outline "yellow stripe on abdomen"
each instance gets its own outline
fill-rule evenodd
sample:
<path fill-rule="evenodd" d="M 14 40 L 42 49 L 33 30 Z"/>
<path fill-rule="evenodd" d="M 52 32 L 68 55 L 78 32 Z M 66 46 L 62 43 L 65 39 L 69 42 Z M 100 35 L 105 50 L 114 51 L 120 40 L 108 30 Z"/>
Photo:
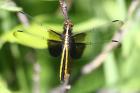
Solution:
<path fill-rule="evenodd" d="M 64 46 L 62 53 L 61 59 L 60 70 L 60 79 L 61 81 L 65 81 L 69 76 L 70 75 L 69 70 L 69 48 L 66 46 Z"/>

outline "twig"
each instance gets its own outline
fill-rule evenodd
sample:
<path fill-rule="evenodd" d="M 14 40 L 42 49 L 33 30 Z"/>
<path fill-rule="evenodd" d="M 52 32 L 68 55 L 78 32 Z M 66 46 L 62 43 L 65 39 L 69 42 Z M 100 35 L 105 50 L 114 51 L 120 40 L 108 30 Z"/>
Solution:
<path fill-rule="evenodd" d="M 38 63 L 37 64 L 35 59 L 34 61 L 35 57 L 34 57 L 30 55 L 29 54 L 29 58 L 27 59 L 29 59 L 32 64 L 33 62 L 33 72 L 34 70 L 33 79 L 33 91 L 32 89 L 33 93 L 40 93 L 40 86 L 39 88 L 40 84 L 39 86 L 40 80 L 40 75 L 39 77 L 40 71 L 40 66 Z M 26 27 L 29 27 L 29 22 L 27 16 L 22 13 L 18 12 L 17 14 L 18 18 L 22 24 Z M 13 5 L 13 6 L 17 6 L 15 2 L 11 0 L 7 1 Z M 33 55 L 33 54 L 32 53 L 32 55 Z"/>
<path fill-rule="evenodd" d="M 60 6 L 64 17 L 65 21 L 69 19 L 67 11 L 67 5 L 65 1 L 66 0 L 59 0 Z"/>
<path fill-rule="evenodd" d="M 106 58 L 108 56 L 109 52 L 110 52 L 117 47 L 120 43 L 122 39 L 124 31 L 120 29 L 121 30 L 117 32 L 114 36 L 112 40 L 112 42 L 110 42 L 106 45 L 101 53 L 92 61 L 88 64 L 87 64 L 82 68 L 82 72 L 80 73 L 85 74 L 87 74 L 91 72 L 100 66 Z"/>
<path fill-rule="evenodd" d="M 29 25 L 29 22 L 27 17 L 25 17 L 27 16 L 19 12 L 17 12 L 18 19 L 19 19 L 22 24 L 26 27 L 30 26 Z M 10 5 L 15 6 L 17 6 L 15 2 L 11 0 L 8 0 L 8 3 L 10 3 Z"/>
<path fill-rule="evenodd" d="M 29 22 L 27 17 L 25 17 L 27 16 L 22 13 L 18 12 L 17 14 L 18 18 L 22 24 L 26 27 L 29 27 Z"/>
<path fill-rule="evenodd" d="M 34 49 L 33 51 L 31 51 L 28 53 L 27 54 L 25 57 L 33 66 L 33 70 L 32 81 L 33 79 L 32 86 L 32 93 L 41 93 L 40 90 L 40 75 L 41 69 L 40 65 L 37 61 L 35 54 L 35 53 Z"/>
<path fill-rule="evenodd" d="M 104 61 L 110 52 L 117 47 L 118 47 L 121 42 L 123 37 L 124 37 L 124 33 L 125 34 L 127 30 L 126 29 L 124 24 L 120 29 L 121 30 L 117 31 L 118 32 L 114 35 L 112 40 L 115 41 L 119 41 L 117 42 L 109 42 L 104 48 L 100 54 L 92 61 L 84 66 L 81 71 L 82 74 L 88 74 L 100 66 Z M 138 6 L 140 2 L 139 0 L 133 0 L 129 8 L 128 13 L 128 17 L 132 16 L 132 15 Z M 128 23 L 127 21 L 126 24 Z"/>
<path fill-rule="evenodd" d="M 64 83 L 63 83 L 59 86 L 51 91 L 50 93 L 67 93 L 67 91 L 71 89 L 71 85 L 69 85 L 69 76 L 65 81 Z"/>
<path fill-rule="evenodd" d="M 33 76 L 33 90 L 32 88 L 33 93 L 40 93 L 40 78 L 39 74 L 40 76 L 40 71 L 41 69 L 39 64 L 38 63 L 34 63 L 33 66 L 34 73 Z"/>
<path fill-rule="evenodd" d="M 131 17 L 136 9 L 140 3 L 140 0 L 132 0 L 131 4 L 128 10 L 128 16 Z"/>

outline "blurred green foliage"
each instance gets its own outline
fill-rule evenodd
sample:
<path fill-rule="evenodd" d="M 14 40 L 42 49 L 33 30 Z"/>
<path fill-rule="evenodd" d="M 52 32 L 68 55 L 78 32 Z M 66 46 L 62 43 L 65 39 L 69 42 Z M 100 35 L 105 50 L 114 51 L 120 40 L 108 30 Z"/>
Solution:
<path fill-rule="evenodd" d="M 47 42 L 41 38 L 35 38 L 30 36 L 32 35 L 45 37 L 47 36 L 45 32 L 46 30 L 51 29 L 61 32 L 63 27 L 63 17 L 59 7 L 59 2 L 56 0 L 16 0 L 12 1 L 18 6 L 13 6 L 13 3 L 10 3 L 10 0 L 0 0 L 0 78 L 0 93 L 32 93 L 36 89 L 35 85 L 37 85 L 35 81 L 35 77 L 39 77 L 39 87 L 40 93 L 47 93 L 60 84 L 59 79 L 59 63 L 60 58 L 52 58 L 49 54 L 47 50 Z M 140 90 L 140 56 L 139 58 L 140 52 L 140 25 L 140 7 L 137 8 L 130 16 L 128 10 L 131 4 L 131 0 L 78 0 L 72 0 L 72 4 L 70 4 L 70 0 L 68 0 L 70 5 L 69 12 L 70 18 L 74 24 L 74 32 L 83 32 L 91 29 L 94 27 L 98 27 L 107 22 L 114 20 L 123 20 L 124 24 L 123 28 L 127 31 L 124 35 L 121 45 L 110 53 L 109 54 L 102 66 L 91 73 L 87 75 L 84 75 L 75 80 L 82 67 L 89 62 L 88 59 L 88 55 L 84 58 L 77 60 L 73 62 L 72 73 L 71 77 L 73 81 L 71 91 L 70 89 L 69 93 L 93 93 L 99 91 L 112 91 L 112 93 L 119 91 L 123 93 L 132 93 L 136 92 Z M 17 11 L 23 10 L 27 13 L 33 16 L 30 21 L 30 26 L 26 28 L 23 24 L 21 24 L 17 15 Z M 100 53 L 101 47 L 95 45 L 96 51 L 92 53 L 92 59 Z M 18 35 L 20 33 L 15 33 L 14 37 L 14 32 L 20 30 L 28 32 Z M 102 38 L 97 36 L 97 40 L 102 41 Z M 104 36 L 108 34 L 103 34 Z"/>

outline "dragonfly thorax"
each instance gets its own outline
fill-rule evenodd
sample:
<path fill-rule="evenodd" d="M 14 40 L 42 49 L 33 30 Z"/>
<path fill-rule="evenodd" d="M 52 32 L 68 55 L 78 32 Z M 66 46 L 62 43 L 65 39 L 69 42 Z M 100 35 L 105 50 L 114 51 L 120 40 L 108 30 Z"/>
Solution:
<path fill-rule="evenodd" d="M 64 28 L 63 26 L 65 32 L 68 28 L 68 32 L 69 30 L 71 33 L 73 26 L 73 25 L 71 21 L 72 20 L 66 20 L 64 23 Z"/>
<path fill-rule="evenodd" d="M 72 42 L 72 29 L 73 25 L 71 21 L 70 20 L 66 20 L 64 24 L 64 28 L 63 37 L 63 42 L 64 46 L 69 47 L 71 42 Z"/>

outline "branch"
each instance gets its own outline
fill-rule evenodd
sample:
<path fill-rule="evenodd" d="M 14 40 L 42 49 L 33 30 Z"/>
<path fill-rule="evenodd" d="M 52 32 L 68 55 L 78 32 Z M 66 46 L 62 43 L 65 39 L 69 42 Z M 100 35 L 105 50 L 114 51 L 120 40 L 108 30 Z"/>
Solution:
<path fill-rule="evenodd" d="M 41 67 L 39 63 L 38 63 L 36 58 L 35 51 L 33 50 L 29 52 L 28 52 L 26 56 L 25 57 L 28 61 L 29 62 L 33 65 L 33 69 L 31 70 L 33 70 L 32 79 L 33 83 L 32 81 L 32 93 L 41 93 L 40 86 L 40 79 Z"/>
<path fill-rule="evenodd" d="M 26 27 L 30 26 L 29 25 L 29 23 L 28 19 L 25 14 L 24 14 L 20 12 L 17 13 L 18 18 L 22 24 Z"/>
<path fill-rule="evenodd" d="M 64 17 L 65 21 L 69 19 L 68 14 L 67 8 L 67 4 L 66 4 L 65 0 L 59 0 L 60 6 Z"/>
<path fill-rule="evenodd" d="M 25 17 L 27 16 L 19 12 L 17 12 L 17 16 L 21 23 L 26 27 L 30 26 L 29 25 L 29 22 L 27 17 Z M 10 5 L 15 6 L 17 6 L 15 2 L 12 0 L 8 0 L 8 3 L 10 3 Z"/>
<path fill-rule="evenodd" d="M 82 72 L 80 73 L 84 74 L 88 74 L 100 66 L 104 61 L 108 55 L 109 53 L 110 52 L 114 49 L 119 46 L 123 36 L 124 32 L 125 31 L 120 29 L 117 33 L 113 36 L 112 41 L 107 44 L 99 55 L 93 60 L 88 64 L 87 64 L 82 68 Z"/>
<path fill-rule="evenodd" d="M 140 3 L 140 0 L 132 0 L 131 4 L 128 10 L 128 15 L 130 18 L 133 14 L 135 10 L 136 10 Z"/>
<path fill-rule="evenodd" d="M 33 53 L 31 54 L 30 52 L 28 56 L 27 54 L 27 58 L 33 65 L 33 90 L 32 88 L 33 93 L 40 93 L 40 68 L 41 70 L 40 66 L 36 61 Z M 17 16 L 20 21 L 25 27 L 29 27 L 29 21 L 26 15 L 20 12 L 17 12 Z M 15 2 L 11 0 L 8 1 L 10 4 L 11 2 L 13 6 L 17 6 Z"/>
<path fill-rule="evenodd" d="M 41 93 L 40 90 L 40 75 L 41 69 L 40 64 L 38 64 L 37 62 L 33 64 L 33 73 L 34 71 L 33 76 L 33 85 L 32 92 L 35 93 Z"/>
<path fill-rule="evenodd" d="M 70 90 L 71 89 L 71 85 L 69 85 L 69 78 L 71 76 L 68 76 L 68 78 L 59 86 L 51 91 L 50 93 L 67 93 L 69 89 Z"/>
<path fill-rule="evenodd" d="M 127 25 L 128 21 L 126 21 L 126 23 L 121 27 L 119 31 L 117 31 L 117 33 L 113 36 L 112 41 L 118 41 L 116 42 L 109 42 L 104 48 L 100 54 L 93 60 L 89 63 L 84 66 L 81 71 L 82 74 L 87 74 L 91 73 L 91 72 L 99 67 L 104 61 L 110 52 L 114 49 L 119 46 L 122 41 L 123 38 L 125 33 L 127 32 L 127 30 L 125 26 Z M 128 17 L 131 17 L 136 9 L 140 3 L 140 1 L 138 0 L 133 0 L 131 3 L 131 4 L 128 10 Z"/>

